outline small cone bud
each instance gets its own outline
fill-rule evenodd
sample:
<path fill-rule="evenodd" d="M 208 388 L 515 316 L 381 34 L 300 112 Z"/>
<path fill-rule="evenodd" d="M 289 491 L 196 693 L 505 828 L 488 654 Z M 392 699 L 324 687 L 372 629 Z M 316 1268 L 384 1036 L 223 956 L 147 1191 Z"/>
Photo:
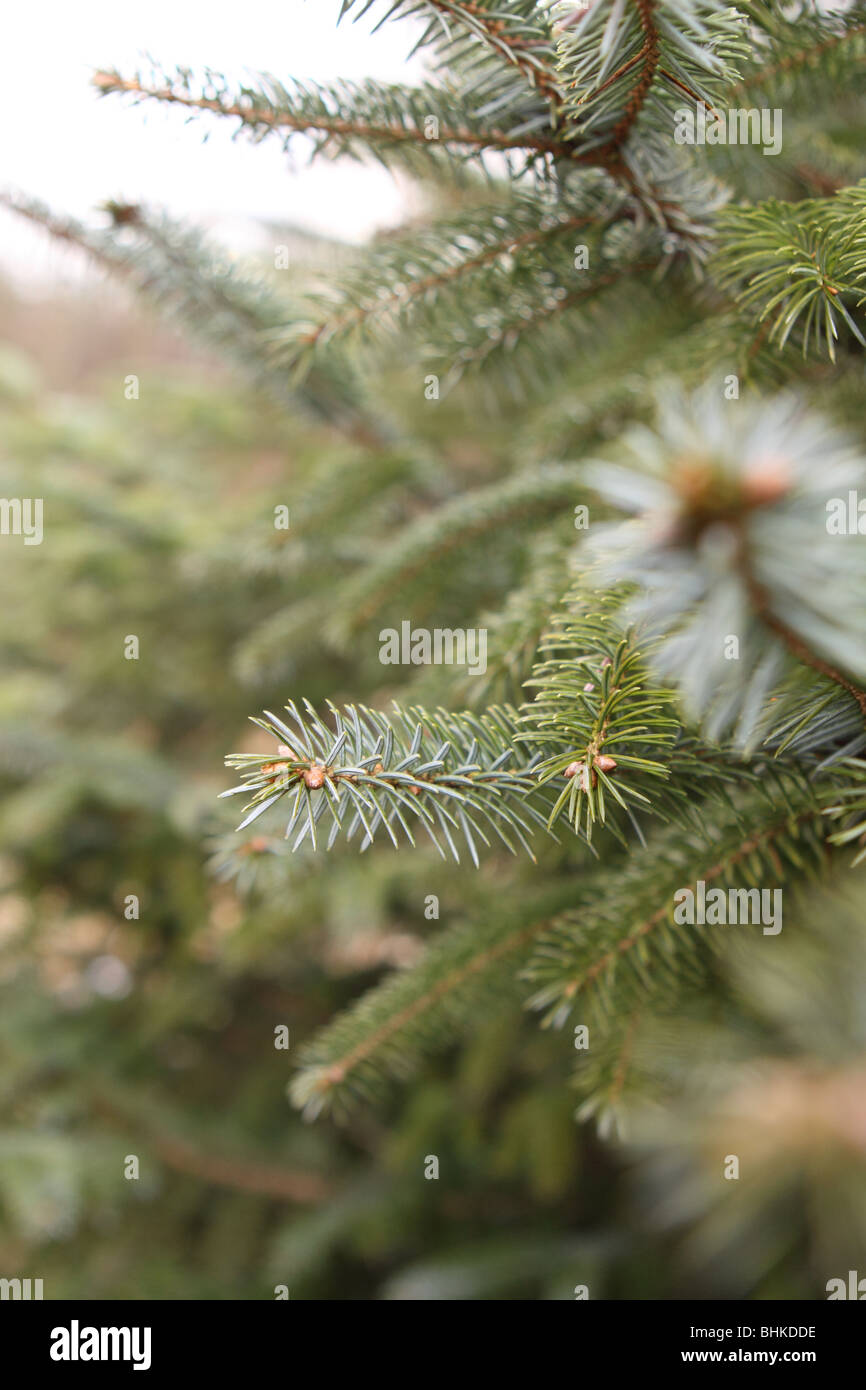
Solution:
<path fill-rule="evenodd" d="M 600 755 L 594 759 L 594 765 L 604 772 L 612 772 L 617 766 L 617 762 L 613 757 L 606 755 Z"/>

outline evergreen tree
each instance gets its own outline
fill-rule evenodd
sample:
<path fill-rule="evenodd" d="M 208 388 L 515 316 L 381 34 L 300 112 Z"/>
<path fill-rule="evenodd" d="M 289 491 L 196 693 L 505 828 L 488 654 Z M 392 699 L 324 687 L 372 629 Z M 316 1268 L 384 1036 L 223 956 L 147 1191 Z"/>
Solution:
<path fill-rule="evenodd" d="M 422 1161 L 436 1157 L 460 1213 L 496 1174 L 531 1171 L 542 1223 L 509 1214 L 509 1241 L 472 1247 L 496 1218 L 449 1240 L 419 1269 L 390 1249 L 383 1288 L 394 1297 L 567 1296 L 577 1281 L 610 1295 L 648 1292 L 574 1197 L 575 1162 L 602 1143 L 613 1174 L 631 1142 L 656 1231 L 639 1237 L 680 1245 L 666 1290 L 821 1297 L 827 1280 L 863 1260 L 864 1054 L 863 853 L 866 836 L 866 433 L 864 429 L 866 6 L 682 0 L 591 0 L 587 3 L 397 1 L 381 22 L 408 20 L 430 76 L 418 87 L 262 78 L 235 87 L 211 71 L 98 72 L 100 91 L 228 121 L 255 141 L 312 139 L 316 156 L 374 158 L 422 183 L 431 215 L 354 256 L 341 247 L 305 251 L 295 272 L 244 267 L 149 209 L 107 206 L 108 228 L 81 226 L 18 194 L 7 201 L 128 280 L 253 375 L 262 399 L 326 445 L 319 465 L 292 474 L 288 531 L 230 521 L 206 554 L 193 545 L 191 588 L 233 657 L 233 675 L 262 697 L 251 748 L 229 755 L 244 811 L 216 843 L 216 874 L 238 887 L 256 971 L 303 980 L 303 929 L 375 915 L 429 929 L 429 940 L 367 989 L 327 990 L 335 1016 L 304 1042 L 290 1097 L 307 1119 L 330 1112 L 357 1146 L 379 1144 L 376 1113 L 391 1107 L 399 1194 L 359 1179 L 286 1234 L 270 1265 L 317 1271 L 332 1249 L 376 1250 L 373 1230 L 402 1209 L 422 1251 L 432 1207 Z M 483 671 L 430 660 L 434 636 L 484 632 Z M 135 789 L 156 810 L 179 778 L 169 739 Z M 100 798 L 112 796 L 109 754 L 98 739 L 79 752 Z M 454 1101 L 462 1089 L 496 1110 L 491 1145 Z M 209 645 L 209 676 L 188 699 L 192 711 L 220 684 L 219 657 Z M 136 1073 L 133 1057 L 116 1061 L 110 1110 Z M 140 688 L 101 690 L 99 703 L 141 704 Z M 185 1006 L 196 960 L 184 959 L 174 997 Z M 340 18 L 360 19 L 371 6 L 344 0 Z M 232 614 L 213 617 L 225 581 Z"/>

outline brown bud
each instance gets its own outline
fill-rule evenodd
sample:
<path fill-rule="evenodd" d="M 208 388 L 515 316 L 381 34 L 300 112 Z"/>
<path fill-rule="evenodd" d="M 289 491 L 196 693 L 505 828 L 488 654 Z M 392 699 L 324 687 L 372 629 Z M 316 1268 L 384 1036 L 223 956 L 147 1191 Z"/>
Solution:
<path fill-rule="evenodd" d="M 743 481 L 743 492 L 747 501 L 753 505 L 758 505 L 770 503 L 785 495 L 790 485 L 790 471 L 785 459 L 772 456 L 767 456 L 757 461 Z"/>
<path fill-rule="evenodd" d="M 324 783 L 326 774 L 326 770 L 322 765 L 314 764 L 303 772 L 303 779 L 308 789 L 318 789 L 322 787 Z"/>
<path fill-rule="evenodd" d="M 579 783 L 582 790 L 587 791 L 590 789 L 590 780 L 589 771 L 583 761 L 576 761 L 569 764 L 564 773 L 565 777 L 570 778 L 575 776 L 579 776 Z M 594 770 L 591 775 L 592 777 L 592 786 L 595 786 L 597 779 Z"/>
<path fill-rule="evenodd" d="M 613 757 L 606 755 L 599 755 L 594 760 L 594 765 L 604 772 L 612 772 L 617 766 L 617 762 Z"/>
<path fill-rule="evenodd" d="M 345 1076 L 345 1069 L 340 1063 L 336 1063 L 323 1071 L 316 1083 L 316 1089 L 320 1092 L 327 1091 L 330 1087 L 341 1083 Z"/>
<path fill-rule="evenodd" d="M 115 226 L 129 225 L 138 223 L 141 218 L 141 210 L 137 205 L 118 202 L 114 200 L 109 200 L 102 205 L 102 209 L 110 215 Z"/>
<path fill-rule="evenodd" d="M 263 775 L 271 777 L 275 777 L 280 775 L 289 770 L 288 764 L 280 762 L 272 762 L 262 765 L 260 770 Z"/>
<path fill-rule="evenodd" d="M 718 477 L 710 461 L 706 458 L 686 456 L 677 460 L 672 468 L 671 483 L 687 512 L 703 514 L 708 511 L 712 512 L 718 500 Z"/>

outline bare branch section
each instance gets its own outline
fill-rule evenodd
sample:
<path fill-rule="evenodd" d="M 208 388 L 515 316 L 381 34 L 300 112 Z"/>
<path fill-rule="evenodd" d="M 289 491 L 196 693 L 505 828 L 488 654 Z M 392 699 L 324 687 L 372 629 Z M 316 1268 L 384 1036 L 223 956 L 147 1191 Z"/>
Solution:
<path fill-rule="evenodd" d="M 162 1132 L 148 1132 L 125 1108 L 121 1109 L 116 1100 L 100 1092 L 93 1097 L 93 1105 L 98 1114 L 114 1126 L 126 1128 L 130 1125 L 169 1168 L 217 1186 L 301 1205 L 317 1204 L 327 1199 L 333 1192 L 332 1184 L 320 1175 L 237 1155 L 228 1156 L 204 1152 L 184 1139 Z"/>

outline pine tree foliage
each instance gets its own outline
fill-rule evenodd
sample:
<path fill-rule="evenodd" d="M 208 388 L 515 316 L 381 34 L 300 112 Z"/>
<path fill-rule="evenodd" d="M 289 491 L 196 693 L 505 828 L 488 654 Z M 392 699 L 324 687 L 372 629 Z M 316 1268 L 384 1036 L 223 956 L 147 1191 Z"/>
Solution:
<path fill-rule="evenodd" d="M 655 753 L 669 753 L 680 727 L 672 713 L 670 692 L 648 688 L 644 660 L 632 632 L 618 640 L 612 616 L 618 605 L 616 596 L 605 596 L 594 614 L 586 602 L 576 615 L 557 616 L 551 632 L 542 637 L 538 653 L 542 658 L 525 685 L 536 690 L 535 700 L 524 716 L 532 731 L 519 734 L 520 739 L 556 749 L 538 766 L 537 775 L 542 782 L 565 777 L 566 783 L 551 811 L 551 824 L 563 809 L 577 829 L 583 824 L 589 840 L 594 820 L 609 823 L 619 807 L 637 829 L 634 810 L 650 805 L 650 798 L 633 783 L 644 778 L 666 778 L 668 769 Z"/>
<path fill-rule="evenodd" d="M 644 127 L 657 131 L 672 108 L 681 107 L 684 94 L 709 108 L 738 75 L 736 64 L 748 54 L 741 14 L 718 0 L 695 0 L 687 5 L 639 1 L 633 4 L 587 5 L 583 11 L 566 3 L 553 7 L 552 18 L 557 40 L 557 71 L 566 94 L 564 113 L 569 134 L 585 150 L 599 147 L 603 157 L 614 157 L 640 141 Z"/>
<path fill-rule="evenodd" d="M 469 154 L 476 158 L 490 152 L 505 156 L 522 155 L 524 131 L 492 130 L 472 102 L 462 100 L 456 91 L 426 83 L 407 89 L 378 82 L 317 84 L 296 81 L 287 86 L 270 75 L 258 77 L 252 84 L 231 88 L 218 74 L 207 71 L 199 80 L 187 69 L 170 72 L 155 70 L 126 77 L 116 72 L 99 73 L 93 81 L 104 93 L 123 92 L 135 100 L 154 99 L 186 108 L 192 114 L 209 113 L 238 119 L 240 131 L 257 143 L 267 137 L 278 137 L 288 150 L 301 132 L 312 139 L 314 154 L 363 158 L 371 152 L 387 167 L 402 167 L 413 173 L 429 168 L 431 160 L 442 160 L 450 174 L 458 175 Z M 543 136 L 538 146 L 545 151 Z"/>
<path fill-rule="evenodd" d="M 503 746 L 513 735 L 516 712 L 492 707 L 481 716 L 396 708 L 393 719 L 365 708 L 331 709 L 335 727 L 330 730 L 306 701 L 304 716 L 293 703 L 287 707 L 291 723 L 269 713 L 256 723 L 278 739 L 277 759 L 239 754 L 228 760 L 244 774 L 244 783 L 223 795 L 250 794 L 250 810 L 237 829 L 244 829 L 274 804 L 291 795 L 292 807 L 286 833 L 298 848 L 309 837 L 314 849 L 319 843 L 318 823 L 323 817 L 329 833 L 321 841 L 329 849 L 343 832 L 349 840 L 357 833 L 364 850 L 380 832 L 398 846 L 400 831 L 414 847 L 413 829 L 423 828 L 443 856 L 439 834 L 458 863 L 457 839 L 464 841 L 474 862 L 478 864 L 478 841 L 489 847 L 491 835 L 515 853 L 515 841 L 530 851 L 526 836 L 543 818 L 533 802 L 539 783 L 532 775 L 538 757 L 530 756 L 517 763 L 512 748 Z"/>
<path fill-rule="evenodd" d="M 487 487 L 472 490 L 447 502 L 404 527 L 395 538 L 383 546 L 377 558 L 369 562 L 360 576 L 351 576 L 343 589 L 334 596 L 332 614 L 328 626 L 337 641 L 344 640 L 370 622 L 395 593 L 406 594 L 420 577 L 428 585 L 435 570 L 454 564 L 454 556 L 468 546 L 483 546 L 491 533 L 505 534 L 510 527 L 526 528 L 534 519 L 555 514 L 569 504 L 581 472 L 574 464 L 549 464 L 528 472 L 515 474 Z"/>
<path fill-rule="evenodd" d="M 419 25 L 418 50 L 432 61 L 434 80 L 409 89 L 370 84 L 321 88 L 263 78 L 233 91 L 213 72 L 98 73 L 95 83 L 101 92 L 180 104 L 187 110 L 232 118 L 253 137 L 311 135 L 314 152 L 409 160 L 414 173 L 467 173 L 483 167 L 501 196 L 486 209 L 466 209 L 459 219 L 384 245 L 353 274 L 282 321 L 276 336 L 280 360 L 301 375 L 345 337 L 376 340 L 408 320 L 453 380 L 469 365 L 507 372 L 508 389 L 536 390 L 564 352 L 583 347 L 604 321 L 629 312 L 640 282 L 654 270 L 668 278 L 672 293 L 693 296 L 684 267 L 700 268 L 716 242 L 718 289 L 735 294 L 748 315 L 730 319 L 720 297 L 713 310 L 729 343 L 742 334 L 747 365 L 757 372 L 764 349 L 784 346 L 796 324 L 796 343 L 834 355 L 840 330 L 857 337 L 861 294 L 858 196 L 843 191 L 831 206 L 813 197 L 799 209 L 774 203 L 718 214 L 741 178 L 747 190 L 769 178 L 787 199 L 790 186 L 820 184 L 829 157 L 851 172 L 851 157 L 827 151 L 824 126 L 804 121 L 776 160 L 755 159 L 748 146 L 719 151 L 721 180 L 673 136 L 674 116 L 685 107 L 713 114 L 753 86 L 786 103 L 785 120 L 797 120 L 798 78 L 810 73 L 823 83 L 855 84 L 864 31 L 863 6 L 856 4 L 828 13 L 805 1 L 789 16 L 761 3 L 735 9 L 716 0 L 575 5 L 439 5 L 425 2 L 392 7 L 386 18 L 409 18 Z M 586 247 L 591 269 L 576 277 L 571 260 L 577 242 Z M 509 178 L 483 160 L 488 149 L 505 156 Z M 370 7 L 352 5 L 342 13 L 360 19 Z"/>
<path fill-rule="evenodd" d="M 305 1052 L 302 1069 L 292 1086 L 292 1098 L 313 1118 L 329 1107 L 343 1113 L 362 1100 L 375 1099 L 389 1079 L 405 1079 L 430 1051 L 441 1049 L 442 1034 L 473 1028 L 508 1007 L 519 1005 L 522 989 L 516 975 L 529 958 L 533 939 L 538 937 L 549 919 L 538 919 L 525 910 L 457 926 L 441 934 L 417 966 L 387 981 L 321 1033 Z M 551 914 L 563 901 L 562 890 L 551 894 Z"/>
<path fill-rule="evenodd" d="M 752 209 L 730 209 L 720 220 L 728 236 L 716 267 L 720 285 L 736 294 L 739 304 L 748 311 L 760 310 L 758 323 L 769 323 L 768 340 L 783 347 L 793 333 L 806 357 L 811 342 L 820 345 L 834 361 L 840 330 L 850 332 L 861 346 L 866 342 L 853 314 L 866 302 L 864 212 L 866 208 L 866 186 L 862 182 L 827 199 L 814 199 L 798 204 L 767 203 Z"/>
<path fill-rule="evenodd" d="M 608 582 L 640 585 L 629 615 L 665 638 L 653 659 L 662 676 L 676 681 L 692 716 L 707 716 L 709 733 L 716 738 L 736 723 L 739 739 L 748 745 L 792 656 L 849 692 L 863 714 L 864 649 L 862 639 L 866 609 L 863 564 L 855 549 L 842 550 L 827 526 L 827 497 L 846 496 L 864 486 L 864 461 L 858 449 L 818 416 L 807 416 L 793 399 L 779 398 L 769 404 L 743 400 L 732 415 L 718 393 L 706 390 L 688 402 L 676 390 L 661 399 L 657 432 L 637 428 L 620 443 L 622 462 L 589 465 L 588 474 L 609 501 L 639 513 L 635 521 L 597 532 L 591 543 L 598 552 L 598 574 Z M 719 634 L 738 634 L 736 666 L 716 639 Z M 844 593 L 828 590 L 825 580 L 845 564 Z M 820 474 L 813 467 L 817 455 L 823 460 Z"/>
<path fill-rule="evenodd" d="M 373 886 L 389 843 L 417 887 L 431 871 L 423 842 L 481 872 L 421 954 L 337 1015 L 306 1048 L 291 1095 L 309 1116 L 377 1098 L 454 1045 L 528 1007 L 550 1031 L 585 1022 L 599 1042 L 573 1077 L 583 1116 L 637 1110 L 649 1065 L 636 1041 L 720 1010 L 755 1038 L 726 989 L 731 931 L 675 918 L 676 892 L 700 881 L 728 892 L 834 890 L 865 850 L 866 578 L 858 497 L 866 491 L 866 442 L 862 422 L 866 256 L 862 146 L 865 6 L 723 4 L 713 0 L 592 0 L 588 5 L 397 0 L 381 21 L 405 19 L 429 72 L 416 88 L 256 79 L 235 88 L 213 73 L 99 73 L 101 92 L 176 105 L 204 120 L 227 118 L 254 140 L 311 138 L 314 154 L 372 157 L 426 179 L 436 201 L 429 222 L 385 237 L 321 282 L 280 291 L 202 258 L 200 247 L 147 217 L 99 237 L 34 205 L 18 208 L 112 263 L 212 337 L 345 426 L 353 447 L 307 481 L 286 546 L 252 545 L 248 572 L 292 587 L 240 633 L 234 662 L 248 681 L 320 685 L 255 723 L 274 748 L 230 755 L 245 801 L 235 853 L 221 829 L 215 857 L 220 878 L 279 901 L 318 891 L 318 850 L 332 848 L 343 875 L 357 845 Z M 468 698 L 469 677 L 426 671 L 396 683 L 377 661 L 381 622 L 416 616 L 448 630 L 483 616 L 492 635 L 491 668 Z M 747 103 L 784 107 L 787 134 L 780 152 L 676 144 L 675 117 L 684 108 L 710 116 Z M 488 385 L 504 404 L 481 457 L 457 462 L 434 419 L 468 418 Z M 480 902 L 503 849 L 531 851 L 533 868 L 515 862 L 508 910 Z M 314 643 L 335 692 L 355 678 L 374 692 L 370 704 L 331 702 L 305 651 Z M 408 383 L 416 405 L 409 430 L 384 378 Z M 589 507 L 590 526 L 565 537 L 576 505 Z M 341 15 L 360 20 L 371 6 L 345 2 Z M 775 947 L 752 922 L 750 948 Z M 424 401 L 425 376 L 444 389 Z"/>
<path fill-rule="evenodd" d="M 104 269 L 122 277 L 168 315 L 177 318 L 221 352 L 238 362 L 252 379 L 263 384 L 285 403 L 294 404 L 358 437 L 382 440 L 381 426 L 366 408 L 354 377 L 344 364 L 337 370 L 325 365 L 307 378 L 302 389 L 292 389 L 282 370 L 275 369 L 267 340 L 285 315 L 274 289 L 261 274 L 252 274 L 232 262 L 230 254 L 210 245 L 198 231 L 179 224 L 165 214 L 133 205 L 106 203 L 109 227 L 92 228 L 71 217 L 57 215 L 40 201 L 15 191 L 1 195 L 4 206 L 43 227 L 59 240 L 82 249 Z"/>

